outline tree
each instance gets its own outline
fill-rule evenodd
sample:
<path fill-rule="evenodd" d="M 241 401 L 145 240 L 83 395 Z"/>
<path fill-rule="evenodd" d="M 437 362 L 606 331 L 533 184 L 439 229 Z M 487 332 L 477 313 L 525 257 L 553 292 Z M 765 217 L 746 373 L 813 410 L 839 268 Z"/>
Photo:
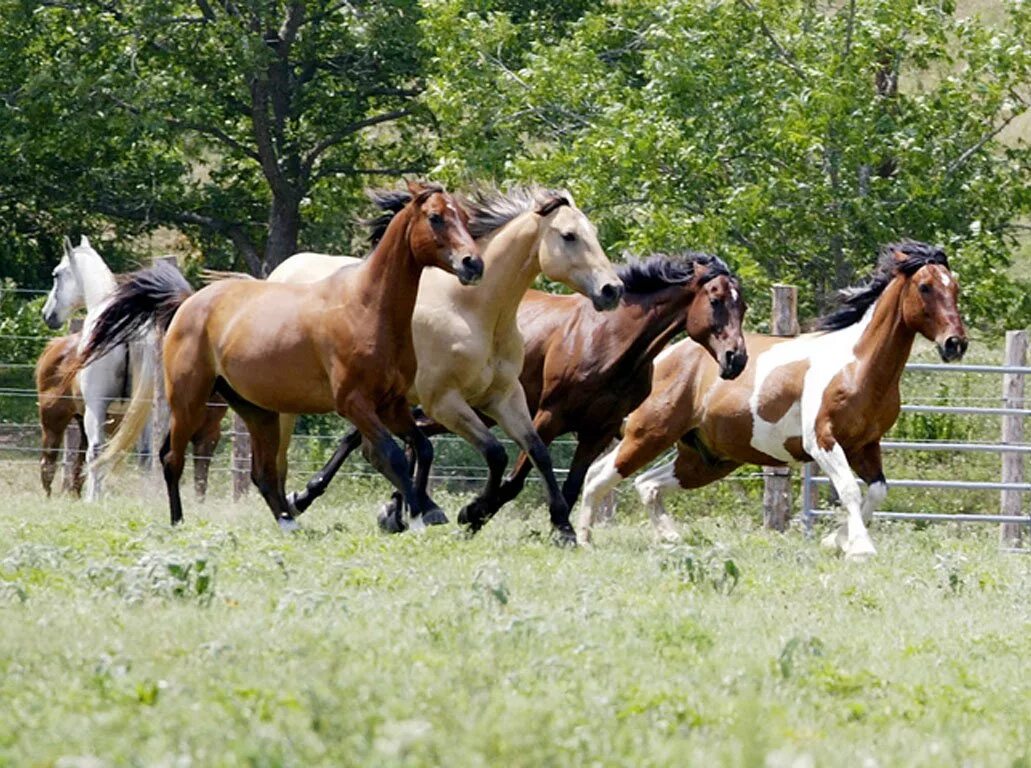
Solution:
<path fill-rule="evenodd" d="M 824 6 L 808 0 L 633 0 L 601 6 L 555 34 L 539 34 L 523 45 L 527 23 L 502 10 L 466 0 L 449 0 L 431 5 L 423 22 L 426 48 L 434 52 L 425 100 L 440 120 L 439 164 L 453 180 L 489 176 L 568 185 L 600 226 L 605 244 L 639 251 L 692 247 L 720 251 L 739 267 L 754 300 L 766 298 L 763 286 L 774 280 L 800 283 L 807 312 L 825 308 L 831 293 L 869 270 L 878 245 L 905 236 L 947 243 L 965 283 L 965 304 L 975 321 L 1012 327 L 1031 320 L 1029 293 L 1005 275 L 1020 218 L 1031 212 L 1029 145 L 1001 141 L 1002 131 L 1027 110 L 1031 97 L 1031 8 L 1017 2 L 1007 6 L 1005 22 L 995 27 L 957 18 L 950 2 L 858 0 Z"/>
<path fill-rule="evenodd" d="M 262 275 L 299 248 L 299 240 L 347 251 L 348 213 L 366 179 L 421 172 L 429 163 L 421 141 L 427 115 L 418 103 L 422 55 L 418 41 L 416 0 L 277 2 L 217 2 L 52 0 L 39 5 L 4 0 L 0 6 L 6 36 L 18 45 L 0 58 L 6 81 L 17 85 L 5 95 L 4 136 L 16 148 L 15 163 L 0 189 L 33 190 L 46 208 L 102 217 L 132 231 L 170 224 L 192 233 L 216 256 L 229 242 L 250 272 Z"/>

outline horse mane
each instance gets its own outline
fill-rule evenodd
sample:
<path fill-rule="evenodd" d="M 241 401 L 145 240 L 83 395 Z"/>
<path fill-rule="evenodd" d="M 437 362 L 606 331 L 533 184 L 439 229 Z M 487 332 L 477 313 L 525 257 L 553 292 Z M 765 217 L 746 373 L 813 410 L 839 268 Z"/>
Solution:
<path fill-rule="evenodd" d="M 366 195 L 383 213 L 370 219 L 363 220 L 361 223 L 369 228 L 369 242 L 373 247 L 379 243 L 393 218 L 411 202 L 413 196 L 408 190 L 368 189 Z M 429 193 L 444 192 L 444 188 L 438 184 L 432 183 L 426 183 L 422 194 Z"/>
<path fill-rule="evenodd" d="M 469 223 L 467 229 L 474 239 L 479 239 L 496 231 L 523 213 L 536 209 L 542 215 L 547 215 L 559 206 L 571 204 L 571 196 L 566 190 L 555 190 L 534 186 L 515 186 L 503 192 L 496 188 L 483 186 L 475 189 L 464 201 L 469 213 Z"/>
<path fill-rule="evenodd" d="M 881 247 L 877 266 L 872 276 L 865 283 L 838 291 L 840 307 L 816 321 L 815 330 L 822 331 L 839 330 L 857 323 L 881 295 L 892 280 L 898 275 L 910 276 L 927 264 L 938 264 L 949 268 L 947 256 L 941 247 L 911 240 L 906 240 Z M 896 258 L 898 253 L 903 254 L 903 259 Z"/>
<path fill-rule="evenodd" d="M 708 267 L 707 281 L 720 275 L 733 276 L 724 261 L 715 256 L 699 252 L 685 251 L 674 255 L 656 253 L 645 259 L 630 258 L 625 264 L 617 266 L 617 273 L 622 281 L 627 292 L 645 294 L 688 283 L 694 279 L 696 266 Z"/>

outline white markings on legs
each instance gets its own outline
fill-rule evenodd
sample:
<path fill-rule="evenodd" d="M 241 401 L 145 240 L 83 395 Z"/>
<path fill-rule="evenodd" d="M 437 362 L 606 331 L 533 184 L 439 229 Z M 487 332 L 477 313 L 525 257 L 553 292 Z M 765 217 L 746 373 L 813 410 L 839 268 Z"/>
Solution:
<path fill-rule="evenodd" d="M 651 518 L 653 529 L 660 541 L 671 543 L 679 542 L 681 538 L 673 522 L 663 504 L 663 497 L 670 491 L 680 486 L 675 476 L 675 459 L 649 469 L 635 480 L 635 487 Z"/>
<path fill-rule="evenodd" d="M 847 513 L 846 523 L 833 534 L 833 544 L 843 549 L 847 559 L 859 559 L 874 555 L 876 552 L 863 521 L 862 510 L 862 494 L 858 483 L 853 475 L 841 446 L 836 444 L 828 451 L 812 446 L 806 449 L 832 482 Z M 830 543 L 829 536 L 822 541 L 826 545 Z"/>
<path fill-rule="evenodd" d="M 619 483 L 623 478 L 615 467 L 615 462 L 621 442 L 614 449 L 594 462 L 587 471 L 577 529 L 577 538 L 580 544 L 588 544 L 590 540 L 590 532 L 594 517 L 595 511 L 603 503 L 604 499 Z"/>

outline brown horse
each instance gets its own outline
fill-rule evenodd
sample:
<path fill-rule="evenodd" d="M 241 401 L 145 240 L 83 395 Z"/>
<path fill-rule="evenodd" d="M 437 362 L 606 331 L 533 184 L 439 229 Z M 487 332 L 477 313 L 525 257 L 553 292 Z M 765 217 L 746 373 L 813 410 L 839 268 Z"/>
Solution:
<path fill-rule="evenodd" d="M 748 335 L 750 358 L 743 374 L 734 381 L 719 380 L 715 365 L 700 347 L 686 340 L 672 346 L 657 360 L 652 392 L 642 405 L 629 416 L 620 445 L 589 468 L 578 533 L 582 541 L 589 537 L 594 508 L 621 481 L 675 445 L 676 458 L 643 474 L 635 483 L 657 526 L 668 519 L 662 507 L 662 495 L 675 487 L 696 488 L 720 479 L 742 464 L 783 465 L 792 461 L 815 461 L 832 481 L 847 512 L 847 521 L 823 543 L 841 548 L 849 558 L 862 558 L 876 553 L 865 525 L 887 490 L 881 462 L 880 439 L 896 420 L 900 409 L 899 381 L 917 333 L 935 342 L 944 361 L 960 360 L 967 347 L 966 332 L 958 311 L 958 286 L 942 249 L 909 241 L 884 247 L 875 275 L 865 285 L 843 292 L 843 306 L 818 324 L 819 332 L 790 338 Z M 853 471 L 869 486 L 865 503 Z"/>
<path fill-rule="evenodd" d="M 737 280 L 721 260 L 710 255 L 690 253 L 676 259 L 661 254 L 616 269 L 626 291 L 615 311 L 597 314 L 585 298 L 529 291 L 520 305 L 517 317 L 526 347 L 521 379 L 534 420 L 534 426 L 546 445 L 566 433 L 576 433 L 577 445 L 562 491 L 571 509 L 579 496 L 588 467 L 619 435 L 623 419 L 646 398 L 651 388 L 653 361 L 672 338 L 684 331 L 716 361 L 721 378 L 733 379 L 745 368 L 747 354 L 741 326 L 746 306 Z M 500 491 L 501 505 L 514 498 L 522 489 L 531 466 L 523 452 Z"/>
<path fill-rule="evenodd" d="M 295 528 L 294 513 L 284 493 L 284 476 L 278 471 L 279 413 L 322 413 L 334 411 L 351 421 L 365 438 L 371 461 L 404 495 L 415 516 L 446 518 L 427 495 L 414 493 L 404 455 L 390 432 L 411 439 L 420 457 L 428 459 L 433 447 L 416 427 L 406 400 L 417 367 L 410 325 L 422 268 L 436 266 L 457 275 L 464 284 L 479 281 L 484 267 L 476 245 L 467 230 L 465 213 L 440 186 L 410 184 L 408 192 L 380 193 L 405 199 L 403 210 L 393 216 L 376 248 L 361 265 L 340 269 L 321 281 L 305 284 L 281 284 L 249 280 L 223 280 L 192 294 L 178 270 L 161 265 L 137 273 L 120 288 L 97 322 L 84 353 L 85 360 L 133 334 L 153 319 L 165 332 L 163 347 L 166 390 L 170 407 L 170 432 L 161 451 L 173 525 L 182 520 L 179 486 L 186 441 L 203 420 L 204 403 L 216 389 L 243 418 L 252 437 L 252 478 L 283 529 Z M 407 526 L 399 514 L 379 520 L 384 529 L 398 533 Z"/>
<path fill-rule="evenodd" d="M 41 479 L 46 495 L 50 496 L 58 458 L 66 430 L 73 419 L 77 421 L 82 442 L 75 452 L 70 476 L 64 478 L 63 490 L 80 496 L 83 482 L 82 471 L 88 442 L 83 425 L 84 404 L 78 390 L 77 379 L 67 375 L 68 368 L 75 365 L 80 338 L 79 332 L 51 339 L 36 364 L 35 373 L 43 447 L 41 458 Z M 191 438 L 194 460 L 194 487 L 198 499 L 203 500 L 206 494 L 211 458 L 221 438 L 221 421 L 228 407 L 221 399 L 216 397 L 208 406 L 207 416 L 201 427 Z M 109 431 L 116 428 L 121 419 L 121 413 L 116 413 L 108 418 L 106 427 Z"/>

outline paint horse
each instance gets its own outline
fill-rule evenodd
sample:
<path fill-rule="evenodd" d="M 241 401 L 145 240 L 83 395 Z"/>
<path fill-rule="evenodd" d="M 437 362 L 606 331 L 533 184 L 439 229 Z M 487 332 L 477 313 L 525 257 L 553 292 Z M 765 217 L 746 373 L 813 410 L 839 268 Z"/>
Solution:
<path fill-rule="evenodd" d="M 493 507 L 508 459 L 504 448 L 476 412 L 486 414 L 525 451 L 545 479 L 549 492 L 550 520 L 561 542 L 573 543 L 576 535 L 569 521 L 569 508 L 555 479 L 549 453 L 534 428 L 518 376 L 522 368 L 523 342 L 515 319 L 520 299 L 540 273 L 581 293 L 594 310 L 609 310 L 617 305 L 623 292 L 622 284 L 599 245 L 595 228 L 566 192 L 517 188 L 504 193 L 483 189 L 466 202 L 470 209 L 470 230 L 482 249 L 485 265 L 483 284 L 473 291 L 430 273 L 422 281 L 413 317 L 413 331 L 418 367 L 409 399 L 437 421 L 473 444 L 486 460 L 490 474 L 485 490 L 460 512 L 459 522 L 478 530 Z M 353 432 L 322 471 L 293 499 L 299 510 L 305 508 L 321 493 L 357 443 Z M 288 260 L 276 271 L 310 279 L 337 266 L 340 258 L 305 255 Z M 426 489 L 430 462 L 418 456 L 416 488 Z M 389 514 L 400 514 L 400 500 L 396 497 L 388 506 Z M 274 271 L 269 280 L 279 279 Z"/>
<path fill-rule="evenodd" d="M 529 291 L 519 306 L 518 321 L 526 345 L 521 379 L 537 430 L 546 445 L 566 433 L 576 433 L 577 445 L 562 490 L 570 509 L 579 496 L 588 467 L 619 435 L 624 420 L 650 393 L 654 359 L 676 335 L 685 332 L 715 360 L 721 379 L 732 379 L 740 374 L 748 359 L 741 327 L 746 306 L 737 280 L 719 258 L 703 254 L 688 253 L 675 259 L 661 254 L 617 268 L 626 291 L 620 304 L 612 313 L 595 313 L 583 298 Z M 530 469 L 526 454 L 521 454 L 499 493 L 502 504 L 514 498 L 522 489 Z"/>
<path fill-rule="evenodd" d="M 103 356 L 98 356 L 87 365 L 77 368 L 76 381 L 83 404 L 83 434 L 87 445 L 86 454 L 87 467 L 86 500 L 95 502 L 102 494 L 103 464 L 97 462 L 105 436 L 105 424 L 110 414 L 122 414 L 129 397 L 131 381 L 139 378 L 146 363 L 146 341 L 136 340 L 130 343 L 110 347 Z M 73 311 L 83 306 L 87 309 L 80 345 L 84 343 L 90 329 L 116 287 L 115 276 L 84 235 L 79 245 L 73 247 L 68 237 L 64 238 L 62 259 L 53 271 L 53 284 L 42 311 L 44 322 L 51 328 L 58 328 L 64 325 Z M 149 450 L 149 438 L 144 436 L 144 442 Z M 62 388 L 72 386 L 68 381 Z"/>
<path fill-rule="evenodd" d="M 464 283 L 477 283 L 484 271 L 478 248 L 466 229 L 466 214 L 440 186 L 410 183 L 407 192 L 383 193 L 398 204 L 376 248 L 360 265 L 337 270 L 321 281 L 300 285 L 229 279 L 215 282 L 193 294 L 179 271 L 163 264 L 135 273 L 120 287 L 98 321 L 82 355 L 86 361 L 133 336 L 152 321 L 164 331 L 163 350 L 165 385 L 170 408 L 170 429 L 161 452 L 173 526 L 183 520 L 179 486 L 186 442 L 203 421 L 206 402 L 216 390 L 244 420 L 252 437 L 252 478 L 281 528 L 295 529 L 294 510 L 285 496 L 283 475 L 278 469 L 279 414 L 335 412 L 351 421 L 366 439 L 372 464 L 402 492 L 415 517 L 444 515 L 427 496 L 414 494 L 407 460 L 390 433 L 407 437 L 423 458 L 433 446 L 418 431 L 405 397 L 416 373 L 410 321 L 423 268 L 435 266 L 454 274 Z M 398 515 L 380 521 L 390 532 L 404 531 L 405 521 Z"/>
<path fill-rule="evenodd" d="M 83 403 L 76 380 L 66 375 L 68 367 L 76 365 L 80 336 L 79 332 L 51 339 L 36 364 L 35 373 L 43 447 L 41 458 L 41 481 L 46 495 L 50 496 L 57 461 L 65 433 L 73 418 L 78 424 L 83 441 L 75 453 L 69 476 L 64 478 L 63 489 L 79 496 L 83 482 L 82 469 L 88 444 L 83 427 Z M 221 421 L 227 409 L 225 403 L 219 400 L 209 404 L 207 417 L 201 428 L 191 438 L 194 460 L 194 487 L 198 499 L 203 499 L 206 494 L 211 458 L 221 438 Z M 105 422 L 105 431 L 110 432 L 120 421 L 122 416 L 114 416 Z"/>
<path fill-rule="evenodd" d="M 875 273 L 867 284 L 842 292 L 842 307 L 818 322 L 818 332 L 791 338 L 748 335 L 750 358 L 743 374 L 733 381 L 719 380 L 714 362 L 696 345 L 686 340 L 670 347 L 657 360 L 653 390 L 644 403 L 629 416 L 621 443 L 589 469 L 578 531 L 581 540 L 588 540 L 595 508 L 620 480 L 633 474 L 675 444 L 677 457 L 642 474 L 635 484 L 657 527 L 666 516 L 661 497 L 675 487 L 697 488 L 723 477 L 742 464 L 781 465 L 794 461 L 815 461 L 832 482 L 846 511 L 846 521 L 823 540 L 825 545 L 840 548 L 848 558 L 860 559 L 876 553 L 866 527 L 888 490 L 882 468 L 880 440 L 896 421 L 900 408 L 899 382 L 917 334 L 935 342 L 943 361 L 960 360 L 967 347 L 966 332 L 958 311 L 959 288 L 941 248 L 908 241 L 884 247 Z M 869 486 L 864 501 L 853 471 Z"/>

